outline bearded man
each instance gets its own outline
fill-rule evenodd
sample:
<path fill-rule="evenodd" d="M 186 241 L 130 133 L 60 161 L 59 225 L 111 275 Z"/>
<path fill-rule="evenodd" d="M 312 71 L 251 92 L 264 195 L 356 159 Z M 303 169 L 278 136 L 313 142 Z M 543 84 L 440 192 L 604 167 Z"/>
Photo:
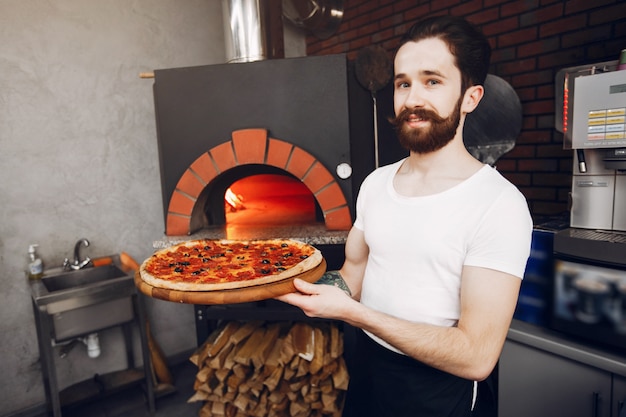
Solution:
<path fill-rule="evenodd" d="M 374 171 L 362 183 L 357 202 L 357 216 L 346 242 L 344 264 L 339 272 L 349 287 L 352 296 L 336 287 L 294 281 L 298 292 L 281 296 L 281 300 L 300 307 L 308 316 L 341 320 L 359 329 L 356 363 L 352 370 L 344 416 L 372 417 L 471 416 L 477 407 L 477 383 L 490 375 L 499 358 L 514 311 L 521 282 L 530 250 L 532 223 L 527 204 L 520 191 L 493 168 L 475 159 L 465 148 L 462 133 L 466 116 L 476 108 L 482 98 L 490 57 L 490 45 L 478 29 L 463 19 L 449 16 L 426 18 L 413 26 L 403 39 L 394 59 L 394 124 L 400 143 L 410 151 L 407 158 Z"/>

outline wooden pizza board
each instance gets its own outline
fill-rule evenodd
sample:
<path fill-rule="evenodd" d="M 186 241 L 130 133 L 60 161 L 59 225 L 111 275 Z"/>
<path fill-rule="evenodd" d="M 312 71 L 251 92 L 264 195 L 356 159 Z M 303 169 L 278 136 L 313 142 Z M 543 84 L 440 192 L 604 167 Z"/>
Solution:
<path fill-rule="evenodd" d="M 282 295 L 296 291 L 292 281 L 296 278 L 298 278 L 312 283 L 318 281 L 326 271 L 327 266 L 326 262 L 323 258 L 322 261 L 317 267 L 293 277 L 273 283 L 253 286 L 245 288 L 213 291 L 187 291 L 164 289 L 152 286 L 144 281 L 137 270 L 135 274 L 135 284 L 141 293 L 151 297 L 167 301 L 182 303 L 210 305 L 217 304 L 232 304 L 264 300 L 273 298 Z"/>

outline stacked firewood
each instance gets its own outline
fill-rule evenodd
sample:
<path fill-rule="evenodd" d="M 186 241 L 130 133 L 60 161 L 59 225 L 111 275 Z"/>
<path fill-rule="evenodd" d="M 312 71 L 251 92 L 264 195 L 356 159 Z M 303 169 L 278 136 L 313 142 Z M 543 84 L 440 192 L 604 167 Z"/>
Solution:
<path fill-rule="evenodd" d="M 218 416 L 233 417 L 304 417 L 341 416 L 345 392 L 349 379 L 347 368 L 343 356 L 343 337 L 337 324 L 324 322 L 312 324 L 301 322 L 244 322 L 230 321 L 216 329 L 190 359 L 199 368 L 194 385 L 195 393 L 188 401 L 205 401 L 200 411 L 200 417 Z"/>

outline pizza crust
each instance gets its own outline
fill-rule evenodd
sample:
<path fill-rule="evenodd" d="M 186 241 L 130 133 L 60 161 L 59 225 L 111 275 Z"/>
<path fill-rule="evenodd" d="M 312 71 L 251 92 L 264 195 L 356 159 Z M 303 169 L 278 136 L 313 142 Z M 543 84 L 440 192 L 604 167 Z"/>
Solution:
<path fill-rule="evenodd" d="M 323 259 L 321 252 L 316 248 L 299 241 L 287 239 L 273 239 L 269 240 L 255 240 L 247 241 L 221 240 L 215 241 L 221 244 L 239 243 L 240 244 L 271 243 L 279 245 L 286 243 L 300 247 L 305 247 L 313 251 L 309 256 L 290 268 L 278 273 L 246 280 L 214 283 L 203 283 L 185 282 L 162 279 L 154 276 L 146 270 L 147 265 L 157 256 L 166 254 L 176 250 L 180 246 L 192 247 L 196 245 L 200 242 L 208 242 L 205 240 L 184 242 L 165 249 L 159 250 L 141 264 L 139 271 L 141 279 L 151 286 L 159 288 L 182 291 L 216 291 L 234 289 L 238 289 L 273 283 L 296 277 L 298 275 L 313 269 L 319 265 Z"/>

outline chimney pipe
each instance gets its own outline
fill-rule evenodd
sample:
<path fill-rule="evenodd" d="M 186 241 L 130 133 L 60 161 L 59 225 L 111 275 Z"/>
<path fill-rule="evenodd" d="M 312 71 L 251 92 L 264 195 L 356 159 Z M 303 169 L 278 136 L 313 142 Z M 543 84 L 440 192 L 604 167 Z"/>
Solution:
<path fill-rule="evenodd" d="M 280 0 L 222 0 L 222 5 L 224 22 L 227 63 L 233 63 L 250 62 L 262 60 L 269 58 L 280 58 L 284 57 L 282 34 L 282 28 Z"/>

